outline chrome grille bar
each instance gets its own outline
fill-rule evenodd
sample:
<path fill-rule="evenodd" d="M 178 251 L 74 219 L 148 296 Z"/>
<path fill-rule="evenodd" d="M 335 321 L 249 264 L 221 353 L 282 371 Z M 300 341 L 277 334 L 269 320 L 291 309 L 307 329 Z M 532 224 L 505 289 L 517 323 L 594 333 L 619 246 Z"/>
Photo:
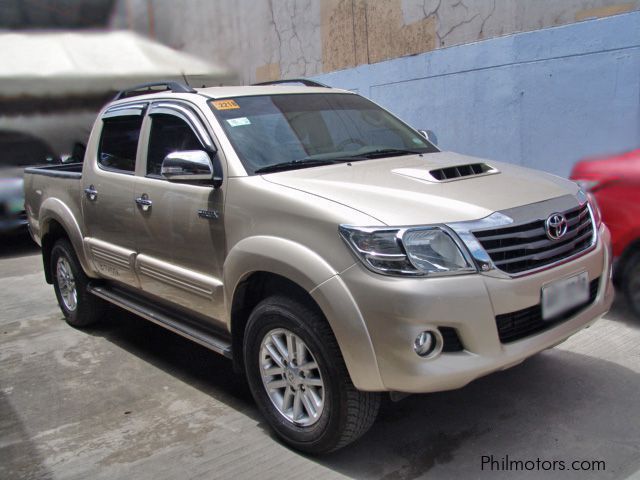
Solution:
<path fill-rule="evenodd" d="M 539 268 L 575 255 L 592 245 L 595 233 L 588 205 L 586 204 L 562 212 L 567 220 L 567 231 L 564 237 L 558 240 L 552 240 L 546 236 L 545 219 L 541 219 L 531 222 L 472 232 L 475 237 L 485 250 L 497 268 L 511 274 L 521 273 Z"/>

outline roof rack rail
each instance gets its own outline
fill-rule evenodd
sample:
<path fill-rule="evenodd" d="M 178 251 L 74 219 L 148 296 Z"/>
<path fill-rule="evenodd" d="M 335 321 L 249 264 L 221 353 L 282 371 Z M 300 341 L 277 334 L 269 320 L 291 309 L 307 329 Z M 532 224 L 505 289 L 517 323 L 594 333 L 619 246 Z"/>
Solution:
<path fill-rule="evenodd" d="M 149 93 L 154 93 L 153 87 L 165 87 L 165 91 L 169 90 L 174 93 L 196 93 L 196 90 L 185 84 L 175 81 L 160 81 L 158 82 L 152 82 L 140 84 L 127 89 L 122 90 L 115 96 L 114 101 L 126 98 Z"/>
<path fill-rule="evenodd" d="M 286 79 L 269 81 L 252 84 L 254 86 L 263 86 L 284 84 L 295 83 L 299 83 L 309 87 L 315 87 L 332 88 L 327 85 L 317 81 L 304 78 L 293 78 L 291 79 Z"/>

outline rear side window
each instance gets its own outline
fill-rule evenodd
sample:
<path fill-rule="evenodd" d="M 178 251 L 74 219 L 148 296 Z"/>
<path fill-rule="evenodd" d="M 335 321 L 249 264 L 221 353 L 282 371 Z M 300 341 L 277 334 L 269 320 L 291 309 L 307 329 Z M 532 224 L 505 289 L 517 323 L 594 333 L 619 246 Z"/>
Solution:
<path fill-rule="evenodd" d="M 104 119 L 103 127 L 98 154 L 98 161 L 100 165 L 109 169 L 113 169 L 132 173 L 135 169 L 136 154 L 143 117 L 139 115 L 135 116 L 122 116 Z"/>

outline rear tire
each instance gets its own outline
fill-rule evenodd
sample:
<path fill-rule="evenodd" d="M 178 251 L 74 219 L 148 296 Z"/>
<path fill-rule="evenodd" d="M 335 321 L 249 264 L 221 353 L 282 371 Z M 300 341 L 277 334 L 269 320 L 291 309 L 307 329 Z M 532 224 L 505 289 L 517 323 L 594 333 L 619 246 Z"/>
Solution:
<path fill-rule="evenodd" d="M 85 274 L 70 243 L 67 239 L 60 239 L 55 243 L 51 253 L 51 275 L 57 300 L 68 324 L 77 328 L 83 328 L 98 322 L 104 315 L 107 305 L 100 299 L 90 294 L 87 290 L 89 279 Z"/>
<path fill-rule="evenodd" d="M 631 257 L 625 269 L 625 273 L 622 286 L 625 296 L 632 311 L 640 319 L 640 251 Z"/>
<path fill-rule="evenodd" d="M 336 340 L 328 324 L 320 312 L 306 302 L 279 295 L 275 295 L 260 302 L 250 315 L 244 337 L 244 363 L 251 392 L 261 412 L 274 430 L 286 443 L 299 450 L 315 454 L 327 453 L 340 449 L 362 436 L 374 422 L 380 406 L 380 393 L 358 391 L 352 383 Z M 267 384 L 278 385 L 268 390 Z"/>

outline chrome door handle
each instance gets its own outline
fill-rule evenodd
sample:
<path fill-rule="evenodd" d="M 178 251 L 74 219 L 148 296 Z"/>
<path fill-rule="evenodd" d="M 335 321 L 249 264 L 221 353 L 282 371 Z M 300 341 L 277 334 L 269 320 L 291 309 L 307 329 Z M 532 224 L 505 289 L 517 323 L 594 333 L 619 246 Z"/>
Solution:
<path fill-rule="evenodd" d="M 94 186 L 95 185 L 90 185 L 90 186 L 84 189 L 84 191 L 87 197 L 90 201 L 94 201 L 97 199 L 97 195 L 98 193 Z"/>
<path fill-rule="evenodd" d="M 147 194 L 143 194 L 142 196 L 135 199 L 135 201 L 141 208 L 144 212 L 148 211 L 151 207 L 153 203 L 148 197 Z"/>

